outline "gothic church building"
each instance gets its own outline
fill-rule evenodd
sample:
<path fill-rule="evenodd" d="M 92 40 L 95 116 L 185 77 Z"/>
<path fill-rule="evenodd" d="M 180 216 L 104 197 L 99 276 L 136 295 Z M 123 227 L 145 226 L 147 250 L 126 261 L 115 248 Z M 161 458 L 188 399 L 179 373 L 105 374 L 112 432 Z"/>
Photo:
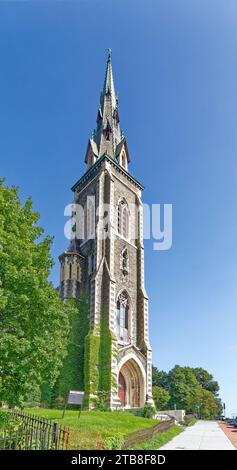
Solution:
<path fill-rule="evenodd" d="M 88 322 L 89 326 L 82 345 L 83 353 L 80 366 L 84 371 L 84 385 L 86 406 L 93 408 L 94 400 L 100 392 L 107 393 L 108 404 L 111 409 L 143 407 L 145 403 L 152 403 L 152 363 L 148 332 L 148 298 L 144 283 L 144 260 L 142 194 L 143 187 L 129 171 L 130 157 L 126 139 L 121 129 L 118 107 L 118 98 L 115 91 L 112 69 L 111 53 L 109 50 L 105 78 L 97 115 L 97 126 L 89 140 L 85 156 L 86 172 L 73 186 L 75 209 L 72 220 L 72 239 L 68 250 L 59 257 L 61 266 L 60 281 L 60 293 L 63 300 L 74 297 L 82 301 L 86 295 Z M 78 212 L 77 207 L 82 208 L 83 212 Z"/>

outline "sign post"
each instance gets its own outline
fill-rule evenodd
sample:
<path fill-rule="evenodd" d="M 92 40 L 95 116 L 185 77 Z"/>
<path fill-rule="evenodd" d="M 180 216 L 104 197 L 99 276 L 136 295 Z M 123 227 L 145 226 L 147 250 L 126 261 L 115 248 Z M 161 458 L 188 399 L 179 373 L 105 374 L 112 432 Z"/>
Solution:
<path fill-rule="evenodd" d="M 65 412 L 68 404 L 75 405 L 79 405 L 79 409 L 78 416 L 79 419 L 82 409 L 84 396 L 85 392 L 84 391 L 80 391 L 70 390 L 68 396 L 66 403 L 65 401 L 65 406 L 63 411 L 63 415 L 62 418 L 64 418 Z"/>

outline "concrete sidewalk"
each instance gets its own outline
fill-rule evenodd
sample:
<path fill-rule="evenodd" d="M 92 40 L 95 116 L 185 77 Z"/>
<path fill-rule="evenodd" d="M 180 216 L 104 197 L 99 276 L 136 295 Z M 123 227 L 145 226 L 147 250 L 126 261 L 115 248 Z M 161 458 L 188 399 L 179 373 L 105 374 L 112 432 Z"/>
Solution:
<path fill-rule="evenodd" d="M 216 421 L 198 421 L 195 425 L 188 427 L 180 434 L 174 438 L 172 440 L 158 450 L 236 450 L 232 444 L 225 434 L 221 429 Z"/>

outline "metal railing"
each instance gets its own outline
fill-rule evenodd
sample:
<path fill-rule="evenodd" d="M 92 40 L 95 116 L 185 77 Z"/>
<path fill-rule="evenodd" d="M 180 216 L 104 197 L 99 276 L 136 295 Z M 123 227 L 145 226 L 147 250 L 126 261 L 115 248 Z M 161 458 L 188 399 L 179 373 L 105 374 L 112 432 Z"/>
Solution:
<path fill-rule="evenodd" d="M 50 419 L 48 419 L 27 413 L 16 411 L 6 411 L 10 415 L 11 421 L 14 425 L 9 427 L 7 426 L 0 430 L 0 450 L 65 450 L 68 448 L 69 436 L 69 428 L 62 426 Z"/>

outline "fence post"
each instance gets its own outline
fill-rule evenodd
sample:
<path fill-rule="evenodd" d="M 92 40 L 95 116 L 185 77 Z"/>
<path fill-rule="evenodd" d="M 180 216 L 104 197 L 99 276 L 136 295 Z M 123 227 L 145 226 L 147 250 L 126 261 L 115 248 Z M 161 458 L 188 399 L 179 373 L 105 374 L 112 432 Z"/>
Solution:
<path fill-rule="evenodd" d="M 52 440 L 53 445 L 54 443 L 55 449 L 57 449 L 57 444 L 58 426 L 59 426 L 57 422 L 54 422 L 53 425 Z"/>

